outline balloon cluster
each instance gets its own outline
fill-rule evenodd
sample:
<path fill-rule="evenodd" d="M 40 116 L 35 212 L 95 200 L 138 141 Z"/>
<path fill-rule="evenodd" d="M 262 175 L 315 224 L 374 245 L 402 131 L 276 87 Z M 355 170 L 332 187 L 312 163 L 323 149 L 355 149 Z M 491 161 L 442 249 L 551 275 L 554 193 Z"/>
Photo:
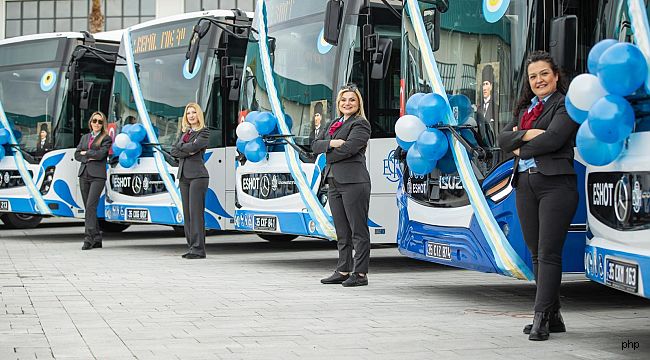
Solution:
<path fill-rule="evenodd" d="M 114 155 L 119 157 L 119 164 L 125 168 L 130 168 L 134 166 L 142 152 L 142 147 L 141 143 L 146 137 L 146 131 L 142 124 L 138 123 L 136 124 L 128 124 L 122 127 L 121 133 L 116 136 L 113 143 L 112 148 Z"/>
<path fill-rule="evenodd" d="M 635 116 L 631 105 L 624 97 L 632 94 L 643 84 L 647 75 L 647 64 L 643 54 L 636 45 L 629 43 L 621 43 L 612 39 L 607 39 L 599 42 L 591 50 L 588 56 L 588 67 L 589 73 L 578 75 L 571 83 L 565 99 L 565 104 L 570 117 L 580 125 L 576 138 L 576 145 L 579 153 L 586 162 L 595 166 L 601 166 L 609 164 L 619 156 L 623 149 L 625 140 L 633 130 L 635 122 Z"/>
<path fill-rule="evenodd" d="M 252 111 L 245 116 L 245 121 L 239 124 L 236 129 L 237 138 L 236 145 L 239 152 L 245 155 L 246 158 L 254 163 L 259 162 L 267 157 L 267 148 L 261 136 L 273 133 L 276 129 L 278 123 L 277 119 L 273 114 L 269 112 Z"/>
<path fill-rule="evenodd" d="M 4 145 L 10 142 L 10 134 L 8 130 L 4 128 L 0 128 L 0 161 L 5 155 L 5 150 Z"/>
<path fill-rule="evenodd" d="M 446 157 L 449 146 L 446 135 L 435 127 L 441 125 L 451 125 L 446 123 L 446 115 L 448 111 L 446 100 L 438 94 L 432 93 L 427 94 L 421 93 L 416 93 L 409 98 L 406 104 L 406 114 L 398 119 L 395 126 L 396 139 L 401 148 L 407 151 L 406 161 L 412 173 L 423 176 L 431 172 L 436 166 L 440 167 L 438 161 Z M 460 94 L 449 97 L 449 104 L 457 120 L 457 125 L 463 125 L 469 118 L 472 112 L 471 101 L 464 95 Z"/>

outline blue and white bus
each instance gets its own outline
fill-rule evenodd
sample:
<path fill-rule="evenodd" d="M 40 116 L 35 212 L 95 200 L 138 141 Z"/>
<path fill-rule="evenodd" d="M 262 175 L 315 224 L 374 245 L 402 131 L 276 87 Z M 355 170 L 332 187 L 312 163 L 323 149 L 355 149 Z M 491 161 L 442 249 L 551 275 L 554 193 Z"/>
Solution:
<path fill-rule="evenodd" d="M 474 106 L 468 122 L 462 126 L 454 126 L 443 130 L 449 139 L 449 151 L 438 163 L 438 167 L 426 176 L 412 175 L 403 160 L 404 175 L 398 191 L 399 216 L 398 245 L 400 253 L 414 258 L 467 269 L 496 273 L 523 279 L 533 279 L 532 261 L 521 232 L 515 205 L 515 194 L 511 182 L 513 161 L 500 151 L 495 137 L 512 117 L 512 109 L 526 78 L 525 59 L 530 51 L 542 49 L 549 51 L 571 76 L 577 71 L 577 64 L 585 64 L 591 31 L 595 28 L 596 8 L 574 5 L 556 6 L 558 2 L 517 0 L 498 2 L 476 0 L 456 1 L 428 1 L 404 0 L 402 67 L 404 104 L 410 95 L 419 92 L 435 92 L 445 97 L 466 96 Z M 565 272 L 583 271 L 586 213 L 582 191 L 580 205 L 572 222 L 563 254 Z M 579 161 L 575 161 L 579 184 L 584 180 L 584 165 Z"/>
<path fill-rule="evenodd" d="M 325 163 L 325 156 L 313 157 L 310 145 L 315 136 L 315 120 L 325 129 L 336 114 L 335 99 L 338 89 L 349 83 L 355 83 L 364 97 L 365 112 L 372 127 L 371 139 L 366 152 L 367 164 L 372 180 L 369 221 L 371 240 L 375 242 L 394 242 L 397 216 L 394 196 L 399 176 L 393 152 L 396 147 L 394 125 L 399 113 L 399 64 L 400 26 L 399 13 L 393 6 L 401 8 L 401 1 L 388 1 L 390 8 L 381 1 L 266 0 L 258 1 L 246 57 L 241 96 L 242 118 L 250 111 L 270 111 L 279 119 L 278 134 L 265 138 L 269 156 L 256 164 L 241 157 L 236 171 L 236 229 L 255 232 L 263 239 L 285 241 L 294 239 L 298 235 L 330 239 L 336 238 L 327 202 L 327 188 L 321 185 L 320 175 Z M 340 32 L 334 32 L 330 43 L 324 40 L 326 8 L 337 10 L 330 13 L 335 25 L 340 18 Z"/>
<path fill-rule="evenodd" d="M 74 161 L 73 155 L 81 135 L 88 131 L 88 119 L 94 111 L 108 112 L 111 86 L 121 31 L 90 35 L 86 32 L 80 33 L 75 32 L 31 35 L 0 40 L 0 129 L 4 129 L 6 137 L 0 150 L 4 156 L 0 159 L 0 216 L 6 227 L 29 228 L 37 226 L 43 217 L 52 216 L 75 218 L 84 218 L 84 207 L 78 184 L 78 162 Z M 115 227 L 108 228 L 104 230 L 120 230 Z"/>
<path fill-rule="evenodd" d="M 206 166 L 211 175 L 207 194 L 205 214 L 207 229 L 233 229 L 235 139 L 234 134 L 237 118 L 240 77 L 247 41 L 250 15 L 238 10 L 214 10 L 183 14 L 142 23 L 126 30 L 118 53 L 125 58 L 126 66 L 116 69 L 109 115 L 109 130 L 117 135 L 125 125 L 138 123 L 145 127 L 147 138 L 142 144 L 142 153 L 133 167 L 122 167 L 118 161 L 112 161 L 108 171 L 105 204 L 105 216 L 107 221 L 123 224 L 144 223 L 171 225 L 176 227 L 183 226 L 182 207 L 176 174 L 178 163 L 169 153 L 181 130 L 181 121 L 185 107 L 190 102 L 197 102 L 204 110 L 206 126 L 210 129 L 210 144 L 205 156 Z M 197 59 L 191 72 L 186 54 L 195 29 L 200 35 Z"/>
<path fill-rule="evenodd" d="M 585 252 L 585 268 L 587 277 L 597 282 L 650 299 L 650 120 L 650 82 L 646 81 L 646 85 L 627 99 L 632 103 L 636 117 L 635 127 L 618 159 L 605 166 L 587 166 L 587 177 L 586 186 L 588 210 L 588 219 L 587 246 Z M 650 31 L 648 25 L 650 9 L 647 1 L 639 0 L 626 0 L 619 3 L 613 2 L 601 5 L 602 19 L 607 19 L 598 33 L 599 39 L 610 38 L 636 43 L 644 54 L 646 59 L 650 59 Z"/>

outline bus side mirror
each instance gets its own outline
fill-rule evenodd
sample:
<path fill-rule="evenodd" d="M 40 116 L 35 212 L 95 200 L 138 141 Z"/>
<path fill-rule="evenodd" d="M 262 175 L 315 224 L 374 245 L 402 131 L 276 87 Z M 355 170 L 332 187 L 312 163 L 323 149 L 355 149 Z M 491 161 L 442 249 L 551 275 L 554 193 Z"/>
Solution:
<path fill-rule="evenodd" d="M 343 1 L 339 0 L 330 0 L 327 2 L 324 22 L 324 27 L 323 36 L 325 41 L 330 44 L 335 46 L 338 45 L 338 41 L 340 33 L 343 16 L 343 9 L 344 5 Z"/>
<path fill-rule="evenodd" d="M 189 61 L 188 68 L 189 73 L 193 73 L 197 58 L 200 45 L 200 41 L 207 33 L 210 27 L 211 23 L 209 22 L 204 22 L 199 25 L 194 25 L 191 41 L 188 50 L 186 54 L 186 59 Z"/>
<path fill-rule="evenodd" d="M 386 77 L 388 68 L 390 64 L 392 49 L 392 39 L 378 38 L 376 50 L 371 59 L 372 63 L 371 73 L 370 75 L 371 79 L 380 80 Z"/>
<path fill-rule="evenodd" d="M 441 33 L 440 24 L 440 17 L 441 11 L 432 9 L 428 9 L 423 12 L 423 17 L 429 42 L 431 45 L 433 53 L 438 50 L 440 46 L 440 31 Z"/>
<path fill-rule="evenodd" d="M 548 46 L 550 55 L 570 80 L 577 71 L 577 53 L 578 35 L 577 24 L 578 20 L 575 15 L 565 15 L 567 16 L 558 17 L 551 20 L 550 29 L 550 38 Z"/>
<path fill-rule="evenodd" d="M 82 80 L 78 80 L 76 83 L 76 90 L 80 92 L 79 95 L 79 108 L 82 110 L 88 110 L 89 108 L 91 95 L 94 84 L 93 82 L 86 82 Z"/>

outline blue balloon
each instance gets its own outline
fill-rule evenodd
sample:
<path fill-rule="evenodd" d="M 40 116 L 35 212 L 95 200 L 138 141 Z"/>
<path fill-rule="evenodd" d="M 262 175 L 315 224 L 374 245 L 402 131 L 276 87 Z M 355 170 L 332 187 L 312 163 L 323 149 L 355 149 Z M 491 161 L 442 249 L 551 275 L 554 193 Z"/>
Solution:
<path fill-rule="evenodd" d="M 114 156 L 118 156 L 122 153 L 124 149 L 118 146 L 117 145 L 114 141 L 111 146 L 113 153 Z"/>
<path fill-rule="evenodd" d="M 245 121 L 255 124 L 256 119 L 257 117 L 260 113 L 260 111 L 252 111 L 248 113 L 245 118 Z"/>
<path fill-rule="evenodd" d="M 266 157 L 267 153 L 266 146 L 264 142 L 261 137 L 258 137 L 252 140 L 251 140 L 246 144 L 244 153 L 247 159 L 254 163 L 258 162 L 262 160 Z"/>
<path fill-rule="evenodd" d="M 591 131 L 588 120 L 580 126 L 576 136 L 576 146 L 579 153 L 587 163 L 596 166 L 601 166 L 609 164 L 619 156 L 624 146 L 624 141 L 616 142 L 618 143 L 609 144 L 598 140 Z"/>
<path fill-rule="evenodd" d="M 260 135 L 265 135 L 269 134 L 273 131 L 277 124 L 277 120 L 273 114 L 268 112 L 263 112 L 255 116 L 254 120 L 255 120 L 254 124 L 257 130 Z"/>
<path fill-rule="evenodd" d="M 444 156 L 448 149 L 448 142 L 446 136 L 440 130 L 433 128 L 429 128 L 422 132 L 416 141 L 419 152 L 424 158 L 437 161 Z"/>
<path fill-rule="evenodd" d="M 293 127 L 293 121 L 292 117 L 285 113 L 284 118 L 285 116 L 285 123 L 286 123 L 290 133 Z M 277 120 L 276 121 L 277 123 Z"/>
<path fill-rule="evenodd" d="M 126 157 L 133 158 L 137 158 L 141 155 L 142 151 L 142 147 L 140 143 L 132 141 L 130 141 L 122 151 L 120 155 L 125 154 Z"/>
<path fill-rule="evenodd" d="M 438 169 L 444 174 L 453 174 L 457 172 L 457 169 L 451 149 L 439 160 L 438 159 L 437 165 Z"/>
<path fill-rule="evenodd" d="M 454 115 L 457 120 L 459 126 L 465 124 L 473 112 L 472 104 L 469 98 L 465 95 L 461 94 L 450 96 L 449 100 L 450 106 Z"/>
<path fill-rule="evenodd" d="M 406 114 L 418 116 L 419 103 L 422 98 L 427 94 L 424 93 L 416 93 L 412 95 L 411 95 L 407 101 L 406 106 Z"/>
<path fill-rule="evenodd" d="M 237 139 L 236 142 L 236 147 L 239 152 L 243 154 L 245 153 L 245 147 L 248 142 L 246 141 L 240 140 L 242 139 Z"/>
<path fill-rule="evenodd" d="M 3 128 L 1 128 L 0 131 L 0 145 L 3 145 L 9 142 L 10 140 L 10 135 L 9 131 Z"/>
<path fill-rule="evenodd" d="M 633 130 L 635 118 L 634 112 L 628 101 L 622 97 L 614 95 L 608 95 L 596 101 L 589 111 L 588 122 L 591 131 L 596 138 L 603 142 L 611 144 L 619 142 L 628 137 Z"/>
<path fill-rule="evenodd" d="M 5 149 L 3 145 L 0 145 L 0 160 L 4 158 L 6 153 L 5 154 Z"/>
<path fill-rule="evenodd" d="M 579 124 L 581 124 L 586 120 L 588 115 L 588 111 L 584 111 L 577 108 L 572 104 L 568 96 L 566 96 L 565 99 L 565 106 L 568 113 L 572 120 Z"/>
<path fill-rule="evenodd" d="M 416 143 L 414 142 L 408 142 L 404 141 L 399 138 L 396 138 L 396 140 L 398 144 L 401 148 L 405 150 L 409 150 L 412 145 Z"/>
<path fill-rule="evenodd" d="M 143 125 L 139 123 L 132 125 L 125 130 L 121 131 L 127 133 L 133 142 L 140 143 L 145 138 L 147 134 L 145 129 Z"/>
<path fill-rule="evenodd" d="M 630 95 L 641 86 L 647 77 L 647 63 L 642 53 L 636 45 L 628 43 L 618 43 L 609 47 L 600 57 L 597 69 L 597 75 L 604 88 L 611 94 L 623 96 Z"/>
<path fill-rule="evenodd" d="M 434 93 L 430 93 L 423 96 L 420 100 L 418 108 L 419 118 L 428 126 L 433 126 L 443 122 L 447 114 L 447 103 L 443 97 Z"/>
<path fill-rule="evenodd" d="M 122 152 L 119 156 L 119 163 L 122 167 L 126 168 L 130 168 L 134 166 L 137 161 L 137 158 L 133 157 L 128 157 L 126 153 Z"/>
<path fill-rule="evenodd" d="M 436 161 L 434 160 L 425 158 L 419 150 L 416 142 L 407 152 L 406 160 L 409 168 L 410 172 L 416 175 L 424 176 L 430 173 L 436 166 Z"/>
<path fill-rule="evenodd" d="M 125 124 L 127 125 L 122 126 L 121 131 L 121 133 L 124 133 L 128 135 L 131 127 L 134 125 L 132 124 Z"/>
<path fill-rule="evenodd" d="M 478 146 L 478 143 L 475 135 L 473 131 L 469 129 L 465 128 L 466 129 L 461 129 L 459 132 L 462 138 L 463 138 L 470 144 L 474 146 Z"/>
<path fill-rule="evenodd" d="M 600 58 L 603 53 L 609 48 L 614 45 L 618 43 L 618 41 L 613 39 L 604 39 L 593 46 L 589 53 L 588 58 L 588 67 L 589 73 L 594 74 L 592 75 L 597 75 L 597 71 Z"/>

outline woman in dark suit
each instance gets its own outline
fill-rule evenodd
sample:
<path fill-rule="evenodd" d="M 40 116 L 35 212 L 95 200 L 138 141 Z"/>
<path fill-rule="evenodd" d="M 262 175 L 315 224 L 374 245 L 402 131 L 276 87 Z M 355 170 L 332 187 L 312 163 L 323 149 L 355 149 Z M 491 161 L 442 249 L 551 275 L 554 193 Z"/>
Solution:
<path fill-rule="evenodd" d="M 529 340 L 547 340 L 550 332 L 566 332 L 560 309 L 559 292 L 562 275 L 562 250 L 566 236 L 578 203 L 577 177 L 573 165 L 575 135 L 578 127 L 568 116 L 565 106 L 565 90 L 559 69 L 549 54 L 545 52 L 533 52 L 527 61 L 528 81 L 514 110 L 513 120 L 505 127 L 498 140 L 502 150 L 515 154 L 513 184 L 516 188 L 516 204 L 523 235 L 532 257 L 537 288 L 535 302 L 533 324 L 524 327 L 524 333 L 529 334 Z"/>
<path fill-rule="evenodd" d="M 370 178 L 366 165 L 365 151 L 371 134 L 370 124 L 365 116 L 361 94 L 355 86 L 346 86 L 340 90 L 337 96 L 337 111 L 339 118 L 332 122 L 326 131 L 321 131 L 317 139 L 312 144 L 312 149 L 315 154 L 326 153 L 326 164 L 322 177 L 329 185 L 328 199 L 337 235 L 339 258 L 337 267 L 332 275 L 320 281 L 324 284 L 341 284 L 345 286 L 363 286 L 369 284 L 367 275 L 370 257 L 370 236 L 367 223 L 371 188 Z M 354 249 L 354 259 L 352 254 Z"/>
<path fill-rule="evenodd" d="M 82 250 L 86 250 L 102 247 L 102 235 L 98 227 L 97 212 L 97 208 L 101 194 L 104 190 L 107 174 L 106 163 L 112 140 L 107 131 L 107 124 L 105 115 L 101 112 L 97 111 L 92 114 L 88 123 L 91 133 L 83 135 L 77 147 L 74 155 L 75 159 L 81 163 L 78 173 L 85 211 L 85 236 Z"/>
<path fill-rule="evenodd" d="M 179 159 L 178 177 L 182 200 L 184 224 L 184 230 L 189 249 L 182 257 L 188 259 L 201 259 L 206 258 L 205 243 L 205 224 L 204 215 L 206 194 L 209 182 L 209 174 L 204 164 L 204 155 L 209 142 L 209 130 L 205 125 L 203 113 L 199 105 L 195 103 L 190 103 L 186 106 L 182 121 L 182 134 L 172 148 L 171 155 Z"/>

